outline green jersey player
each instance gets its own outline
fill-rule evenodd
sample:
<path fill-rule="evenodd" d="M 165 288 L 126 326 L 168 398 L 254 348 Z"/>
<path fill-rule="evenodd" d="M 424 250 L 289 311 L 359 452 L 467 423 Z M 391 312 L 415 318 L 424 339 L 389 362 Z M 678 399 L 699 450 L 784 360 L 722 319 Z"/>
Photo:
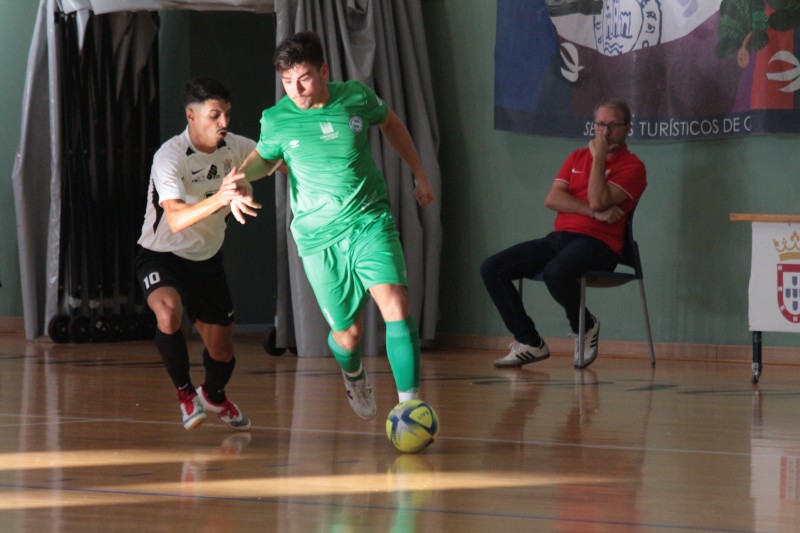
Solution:
<path fill-rule="evenodd" d="M 294 216 L 291 229 L 308 278 L 323 313 L 332 329 L 327 342 L 342 370 L 350 404 L 358 415 L 367 419 L 375 417 L 376 407 L 359 352 L 362 335 L 361 311 L 369 294 L 373 297 L 386 323 L 386 347 L 401 402 L 418 396 L 420 359 L 417 327 L 409 313 L 405 262 L 397 230 L 391 215 L 384 178 L 371 156 L 368 138 L 368 127 L 377 125 L 393 148 L 410 168 L 415 178 L 415 198 L 422 207 L 434 201 L 434 194 L 408 130 L 393 111 L 369 88 L 358 82 L 329 82 L 329 66 L 324 62 L 321 42 L 314 32 L 301 32 L 286 39 L 276 48 L 273 63 L 287 93 L 276 105 L 262 112 L 260 140 L 241 168 L 249 182 L 262 177 L 275 160 L 283 159 L 289 171 L 290 201 Z M 232 210 L 237 214 L 239 201 L 233 201 Z"/>

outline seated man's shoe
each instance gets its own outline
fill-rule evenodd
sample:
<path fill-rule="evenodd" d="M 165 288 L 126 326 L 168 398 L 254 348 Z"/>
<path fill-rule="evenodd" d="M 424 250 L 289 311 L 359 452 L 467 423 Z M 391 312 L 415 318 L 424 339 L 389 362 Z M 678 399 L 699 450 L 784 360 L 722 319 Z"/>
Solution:
<path fill-rule="evenodd" d="M 584 355 L 582 365 L 580 361 L 580 354 L 578 349 L 579 343 L 578 334 L 572 334 L 575 338 L 575 348 L 573 362 L 574 367 L 579 369 L 587 367 L 594 362 L 598 354 L 599 334 L 600 326 L 599 321 L 596 317 L 592 316 L 594 323 L 592 327 L 585 333 L 584 346 Z"/>
<path fill-rule="evenodd" d="M 550 353 L 546 344 L 543 339 L 538 347 L 514 341 L 510 346 L 511 350 L 507 355 L 494 361 L 495 368 L 518 368 L 530 363 L 537 362 L 549 358 Z"/>

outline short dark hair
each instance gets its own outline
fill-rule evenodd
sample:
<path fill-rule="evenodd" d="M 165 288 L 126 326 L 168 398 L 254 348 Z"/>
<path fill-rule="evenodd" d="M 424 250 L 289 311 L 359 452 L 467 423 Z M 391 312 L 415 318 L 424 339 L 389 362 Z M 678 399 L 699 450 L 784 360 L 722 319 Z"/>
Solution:
<path fill-rule="evenodd" d="M 622 111 L 624 118 L 625 124 L 631 123 L 632 117 L 630 109 L 628 105 L 623 100 L 619 99 L 612 98 L 602 101 L 596 105 L 594 110 L 594 114 L 596 114 L 599 108 L 604 107 L 615 109 Z"/>
<path fill-rule="evenodd" d="M 277 47 L 273 57 L 273 65 L 276 71 L 280 73 L 290 69 L 299 64 L 308 63 L 320 68 L 324 62 L 324 57 L 322 45 L 320 38 L 315 32 L 306 31 L 297 33 L 283 40 Z"/>
<path fill-rule="evenodd" d="M 182 98 L 185 107 L 195 103 L 202 103 L 208 100 L 220 100 L 230 103 L 231 99 L 230 93 L 226 87 L 218 81 L 205 77 L 199 77 L 187 81 L 184 86 Z"/>

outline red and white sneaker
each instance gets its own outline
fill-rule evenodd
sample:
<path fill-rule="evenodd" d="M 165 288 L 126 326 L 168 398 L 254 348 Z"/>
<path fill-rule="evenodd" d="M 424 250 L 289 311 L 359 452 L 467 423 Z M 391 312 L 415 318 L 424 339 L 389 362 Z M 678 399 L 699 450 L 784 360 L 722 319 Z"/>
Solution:
<path fill-rule="evenodd" d="M 183 390 L 178 389 L 177 394 L 183 421 L 183 425 L 186 430 L 191 430 L 202 424 L 206 419 L 206 415 L 203 407 L 196 392 Z"/>
<path fill-rule="evenodd" d="M 248 430 L 251 426 L 250 419 L 238 407 L 235 403 L 226 398 L 225 402 L 221 404 L 217 404 L 208 399 L 202 386 L 196 388 L 200 404 L 205 411 L 216 414 L 219 419 L 235 430 L 242 431 Z"/>

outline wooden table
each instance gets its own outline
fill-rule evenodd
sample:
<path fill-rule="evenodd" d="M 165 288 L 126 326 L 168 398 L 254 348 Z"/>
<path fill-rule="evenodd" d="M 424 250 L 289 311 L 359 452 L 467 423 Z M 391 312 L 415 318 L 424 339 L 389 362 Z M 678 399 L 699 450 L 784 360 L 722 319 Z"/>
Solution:
<path fill-rule="evenodd" d="M 762 361 L 762 331 L 800 332 L 800 239 L 800 215 L 774 214 L 750 214 L 734 213 L 730 215 L 730 221 L 743 221 L 752 223 L 753 231 L 753 240 L 751 256 L 751 272 L 748 295 L 749 299 L 749 321 L 752 334 L 753 355 L 752 364 L 752 383 L 757 385 L 763 368 Z M 787 281 L 795 287 L 786 287 Z"/>

